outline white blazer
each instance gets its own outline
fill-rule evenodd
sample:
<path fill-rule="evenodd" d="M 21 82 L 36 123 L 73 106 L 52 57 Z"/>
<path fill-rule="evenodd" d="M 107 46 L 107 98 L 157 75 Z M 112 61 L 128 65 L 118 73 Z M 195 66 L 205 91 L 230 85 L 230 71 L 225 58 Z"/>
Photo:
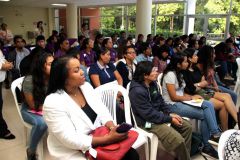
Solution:
<path fill-rule="evenodd" d="M 43 116 L 48 126 L 49 132 L 48 138 L 47 142 L 49 151 L 52 156 L 59 160 L 84 160 L 86 159 L 83 153 L 91 148 L 92 136 L 88 136 L 91 131 L 100 126 L 105 124 L 108 121 L 112 121 L 112 117 L 110 116 L 109 112 L 106 107 L 101 101 L 99 96 L 95 94 L 94 90 L 89 83 L 85 82 L 80 88 L 84 95 L 87 102 L 92 109 L 97 113 L 97 117 L 93 125 L 93 123 L 84 112 L 66 92 L 62 90 L 51 94 L 46 97 L 43 108 Z"/>
<path fill-rule="evenodd" d="M 6 62 L 5 57 L 0 49 L 0 82 L 3 82 L 5 79 L 6 75 L 6 71 L 2 70 L 2 64 L 4 64 Z"/>

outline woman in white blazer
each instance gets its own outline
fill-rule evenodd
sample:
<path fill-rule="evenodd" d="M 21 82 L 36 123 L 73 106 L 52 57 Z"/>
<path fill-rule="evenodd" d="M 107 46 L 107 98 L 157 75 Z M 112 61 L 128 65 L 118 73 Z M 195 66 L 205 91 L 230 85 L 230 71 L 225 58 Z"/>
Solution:
<path fill-rule="evenodd" d="M 114 143 L 123 140 L 128 136 L 125 132 L 120 134 L 116 132 L 116 128 L 108 111 L 101 101 L 95 93 L 91 85 L 85 81 L 84 74 L 80 68 L 80 64 L 79 60 L 73 57 L 68 56 L 62 57 L 53 62 L 51 69 L 48 91 L 48 95 L 45 100 L 43 110 L 43 115 L 49 129 L 48 144 L 48 148 L 51 155 L 59 160 L 86 160 L 84 153 L 89 150 L 94 157 L 94 151 L 91 147 L 95 146 Z M 90 132 L 103 124 L 111 130 L 108 136 L 101 137 L 93 137 L 89 135 Z M 138 155 L 134 149 L 130 149 L 124 158 L 131 159 L 138 159 Z"/>
<path fill-rule="evenodd" d="M 2 110 L 3 108 L 2 90 L 2 83 L 5 79 L 6 75 L 6 71 L 11 69 L 13 68 L 13 64 L 7 61 L 6 60 L 1 50 L 1 49 L 3 46 L 4 45 L 2 41 L 0 39 L 0 138 L 7 139 L 14 139 L 15 137 L 8 129 L 8 127 L 4 119 L 3 118 Z"/>

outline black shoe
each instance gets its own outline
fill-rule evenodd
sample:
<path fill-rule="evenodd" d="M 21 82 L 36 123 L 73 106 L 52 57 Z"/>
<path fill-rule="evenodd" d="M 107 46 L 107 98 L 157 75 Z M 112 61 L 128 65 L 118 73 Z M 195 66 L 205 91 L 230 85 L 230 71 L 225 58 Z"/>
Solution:
<path fill-rule="evenodd" d="M 206 156 L 208 156 L 218 159 L 218 153 L 210 144 L 209 146 L 205 146 L 202 150 L 202 154 L 206 154 Z"/>
<path fill-rule="evenodd" d="M 27 160 L 38 160 L 38 155 L 35 153 L 30 151 L 29 147 L 26 152 L 27 152 Z"/>
<path fill-rule="evenodd" d="M 221 134 L 221 133 L 213 135 L 212 135 L 208 142 L 213 145 L 218 146 L 219 141 Z"/>
<path fill-rule="evenodd" d="M 15 139 L 15 136 L 10 132 L 8 133 L 7 134 L 2 136 L 1 134 L 0 138 L 4 139 L 9 140 Z"/>

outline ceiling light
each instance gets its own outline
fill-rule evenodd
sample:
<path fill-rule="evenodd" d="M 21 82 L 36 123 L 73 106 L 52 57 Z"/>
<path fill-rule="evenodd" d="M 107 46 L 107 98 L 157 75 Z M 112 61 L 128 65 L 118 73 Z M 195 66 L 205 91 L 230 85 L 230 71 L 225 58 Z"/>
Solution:
<path fill-rule="evenodd" d="M 50 5 L 57 6 L 66 7 L 68 5 L 66 4 L 52 4 Z"/>
<path fill-rule="evenodd" d="M 9 0 L 0 0 L 0 1 L 7 2 L 11 0 Z"/>

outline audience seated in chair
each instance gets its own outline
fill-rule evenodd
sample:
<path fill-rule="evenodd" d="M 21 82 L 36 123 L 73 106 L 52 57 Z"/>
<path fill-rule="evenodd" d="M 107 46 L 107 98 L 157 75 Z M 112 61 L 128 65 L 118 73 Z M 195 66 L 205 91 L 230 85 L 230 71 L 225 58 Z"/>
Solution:
<path fill-rule="evenodd" d="M 97 62 L 90 67 L 89 71 L 89 75 L 91 82 L 91 83 L 93 86 L 95 88 L 103 84 L 117 80 L 118 84 L 121 85 L 123 84 L 122 78 L 118 71 L 117 71 L 115 67 L 110 61 L 110 51 L 106 48 L 102 50 L 100 54 L 97 54 Z"/>
<path fill-rule="evenodd" d="M 200 108 L 196 107 L 183 103 L 183 101 L 188 101 L 196 99 L 202 99 L 202 97 L 198 95 L 190 95 L 184 92 L 184 89 L 186 85 L 181 72 L 187 69 L 188 65 L 187 56 L 182 54 L 183 53 L 179 53 L 172 57 L 170 62 L 165 70 L 164 70 L 161 84 L 162 84 L 163 97 L 166 103 L 170 105 L 170 111 L 178 114 L 183 117 L 187 117 L 193 119 L 201 120 L 201 124 L 200 128 L 203 139 L 204 146 L 203 151 L 205 153 L 216 158 L 218 157 L 217 153 L 215 150 L 208 142 L 211 134 L 215 137 L 220 137 L 220 132 L 217 123 L 214 108 L 211 102 L 205 101 L 204 100 Z"/>
<path fill-rule="evenodd" d="M 237 110 L 235 105 L 230 95 L 227 93 L 222 92 L 218 87 L 218 86 L 214 78 L 214 73 L 215 75 L 214 68 L 214 59 L 215 57 L 214 48 L 210 46 L 206 45 L 199 50 L 198 54 L 198 58 L 199 57 L 197 66 L 200 73 L 202 73 L 203 78 L 204 78 L 200 84 L 199 88 L 205 88 L 209 89 L 210 92 L 211 90 L 211 98 L 214 98 L 210 101 L 212 101 L 216 110 L 220 110 L 219 115 L 221 123 L 222 130 L 224 131 L 228 129 L 228 113 L 232 116 L 235 122 L 237 122 Z"/>
<path fill-rule="evenodd" d="M 134 48 L 131 46 L 125 48 L 123 54 L 124 52 L 123 57 L 125 58 L 120 59 L 117 63 L 116 68 L 119 73 L 121 76 L 123 80 L 123 87 L 125 87 L 126 88 L 128 83 L 131 81 L 136 68 L 136 66 L 134 62 L 135 56 L 136 58 L 136 53 Z"/>
<path fill-rule="evenodd" d="M 52 55 L 47 53 L 42 53 L 42 54 L 36 61 L 35 66 L 34 64 L 32 75 L 25 76 L 22 86 L 23 100 L 21 112 L 24 121 L 32 125 L 32 127 L 29 146 L 27 149 L 27 154 L 28 160 L 37 160 L 37 156 L 36 149 L 37 151 L 37 146 L 47 129 L 47 126 L 42 116 L 42 109 L 44 100 L 46 96 L 47 89 L 50 72 L 51 64 L 53 60 L 54 59 Z"/>
<path fill-rule="evenodd" d="M 100 145 L 109 144 L 124 140 L 127 134 L 125 133 L 120 134 L 116 132 L 116 127 L 106 107 L 95 93 L 93 88 L 89 83 L 85 82 L 84 73 L 80 68 L 80 64 L 79 60 L 73 57 L 68 56 L 62 57 L 53 62 L 51 69 L 48 91 L 48 95 L 44 103 L 43 112 L 44 118 L 49 128 L 48 147 L 50 154 L 57 159 L 64 159 L 73 160 L 86 159 L 84 153 L 92 148 Z M 109 134 L 101 137 L 94 137 L 88 134 L 98 127 L 103 125 L 111 130 Z M 139 156 L 135 150 L 131 148 L 127 153 L 123 159 L 126 160 L 138 160 Z"/>
<path fill-rule="evenodd" d="M 158 89 L 156 82 L 158 74 L 156 69 L 151 62 L 147 61 L 142 62 L 138 63 L 136 70 L 134 74 L 133 81 L 130 83 L 129 96 L 134 115 L 138 126 L 149 132 L 153 132 L 158 138 L 162 143 L 166 150 L 171 152 L 172 151 L 176 152 L 177 158 L 180 160 L 189 160 L 190 158 L 191 141 L 192 129 L 190 123 L 184 120 L 178 115 L 170 111 L 170 106 L 165 103 Z M 172 127 L 169 127 L 165 124 L 170 122 Z"/>

